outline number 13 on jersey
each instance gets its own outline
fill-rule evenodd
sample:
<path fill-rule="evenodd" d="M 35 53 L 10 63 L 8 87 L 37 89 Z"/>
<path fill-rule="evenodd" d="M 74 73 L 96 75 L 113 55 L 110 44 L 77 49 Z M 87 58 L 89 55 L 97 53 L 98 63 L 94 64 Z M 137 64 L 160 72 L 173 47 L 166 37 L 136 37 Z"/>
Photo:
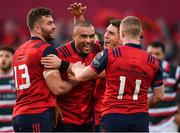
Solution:
<path fill-rule="evenodd" d="M 15 83 L 16 89 L 20 89 L 20 90 L 29 88 L 30 86 L 30 79 L 27 65 L 25 64 L 21 64 L 23 65 L 15 66 L 14 65 L 14 69 L 13 67 L 14 71 Z M 24 72 L 20 74 L 19 77 L 21 79 L 18 79 L 18 75 L 17 75 L 19 71 L 23 71 Z M 26 83 L 22 83 L 24 78 L 25 82 Z"/>

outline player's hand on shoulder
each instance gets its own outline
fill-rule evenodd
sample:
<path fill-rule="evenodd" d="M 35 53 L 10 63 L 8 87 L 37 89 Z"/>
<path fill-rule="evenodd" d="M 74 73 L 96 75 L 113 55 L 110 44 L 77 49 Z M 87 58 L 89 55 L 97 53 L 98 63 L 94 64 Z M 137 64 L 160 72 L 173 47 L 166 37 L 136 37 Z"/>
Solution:
<path fill-rule="evenodd" d="M 83 6 L 82 3 L 72 3 L 74 4 L 70 4 L 70 7 L 69 5 L 68 9 L 71 14 L 71 15 L 75 16 L 79 16 L 84 15 L 85 12 L 87 8 L 87 6 Z"/>
<path fill-rule="evenodd" d="M 41 60 L 41 64 L 44 65 L 45 68 L 52 69 L 59 69 L 61 64 L 61 62 L 62 60 L 58 57 L 56 55 L 50 54 L 47 56 L 42 58 Z"/>

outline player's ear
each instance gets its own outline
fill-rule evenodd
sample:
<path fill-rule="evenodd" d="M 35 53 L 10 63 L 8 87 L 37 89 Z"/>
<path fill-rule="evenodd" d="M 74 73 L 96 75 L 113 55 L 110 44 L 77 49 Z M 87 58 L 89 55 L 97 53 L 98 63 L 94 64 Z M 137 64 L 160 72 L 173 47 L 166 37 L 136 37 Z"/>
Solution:
<path fill-rule="evenodd" d="M 75 36 L 76 36 L 74 32 L 72 36 L 73 40 L 75 40 Z"/>
<path fill-rule="evenodd" d="M 124 38 L 125 37 L 125 33 L 121 31 L 120 32 L 121 38 Z"/>
<path fill-rule="evenodd" d="M 140 35 L 140 39 L 142 39 L 144 36 L 143 30 Z"/>
<path fill-rule="evenodd" d="M 39 34 L 41 34 L 41 29 L 39 25 L 38 24 L 34 24 L 34 31 Z"/>

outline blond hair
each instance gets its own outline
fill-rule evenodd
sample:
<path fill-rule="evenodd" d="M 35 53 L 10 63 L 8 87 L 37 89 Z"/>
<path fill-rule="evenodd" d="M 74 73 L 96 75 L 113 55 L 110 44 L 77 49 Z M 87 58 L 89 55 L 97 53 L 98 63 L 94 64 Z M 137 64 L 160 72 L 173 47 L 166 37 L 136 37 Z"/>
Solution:
<path fill-rule="evenodd" d="M 120 30 L 121 31 L 125 33 L 126 35 L 127 36 L 131 38 L 140 38 L 142 30 L 142 25 L 140 19 L 134 16 L 128 16 L 126 17 L 121 21 Z"/>

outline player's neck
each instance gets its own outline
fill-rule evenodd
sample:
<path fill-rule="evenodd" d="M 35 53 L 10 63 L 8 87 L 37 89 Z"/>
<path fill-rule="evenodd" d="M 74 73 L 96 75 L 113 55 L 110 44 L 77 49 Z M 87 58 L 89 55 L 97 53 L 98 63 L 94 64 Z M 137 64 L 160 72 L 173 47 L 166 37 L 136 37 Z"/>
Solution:
<path fill-rule="evenodd" d="M 124 45 L 128 43 L 138 44 L 139 45 L 140 44 L 140 40 L 138 39 L 124 39 L 123 44 Z"/>
<path fill-rule="evenodd" d="M 10 73 L 11 73 L 12 69 L 11 66 L 9 69 L 5 70 L 0 69 L 0 75 L 6 75 Z"/>
<path fill-rule="evenodd" d="M 31 37 L 37 37 L 43 40 L 44 41 L 46 41 L 42 36 L 34 33 L 31 33 Z"/>

